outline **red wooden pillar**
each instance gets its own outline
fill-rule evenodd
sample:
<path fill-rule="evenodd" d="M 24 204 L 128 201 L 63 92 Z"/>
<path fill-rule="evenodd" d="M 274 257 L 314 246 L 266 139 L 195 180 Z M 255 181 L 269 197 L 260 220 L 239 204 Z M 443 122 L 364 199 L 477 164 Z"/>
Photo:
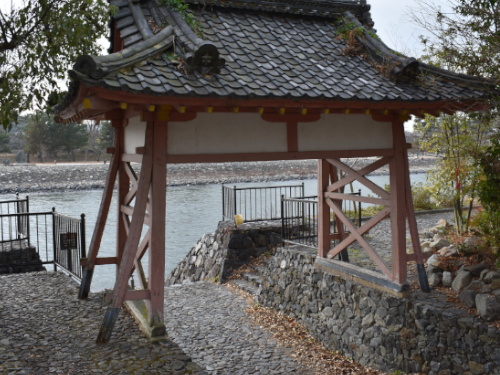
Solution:
<path fill-rule="evenodd" d="M 405 283 L 407 275 L 406 236 L 406 191 L 410 188 L 406 186 L 407 182 L 405 176 L 406 171 L 405 164 L 405 149 L 406 145 L 403 121 L 393 119 L 392 126 L 394 156 L 390 164 L 390 186 L 391 208 L 390 214 L 391 220 L 392 244 L 392 280 L 400 284 Z"/>
<path fill-rule="evenodd" d="M 330 169 L 330 165 L 325 159 L 319 159 L 318 162 L 318 231 L 318 256 L 324 258 L 325 258 L 330 249 L 330 208 L 326 202 L 325 197 L 325 193 L 329 185 Z"/>
<path fill-rule="evenodd" d="M 148 284 L 151 295 L 151 304 L 148 316 L 148 322 L 153 331 L 153 337 L 165 334 L 164 317 L 164 293 L 165 271 L 165 237 L 166 215 L 166 180 L 167 146 L 168 125 L 167 121 L 154 121 L 153 157 L 150 204 L 151 208 L 151 232 L 149 262 L 149 280 Z M 163 120 L 167 120 L 168 112 L 162 115 Z"/>

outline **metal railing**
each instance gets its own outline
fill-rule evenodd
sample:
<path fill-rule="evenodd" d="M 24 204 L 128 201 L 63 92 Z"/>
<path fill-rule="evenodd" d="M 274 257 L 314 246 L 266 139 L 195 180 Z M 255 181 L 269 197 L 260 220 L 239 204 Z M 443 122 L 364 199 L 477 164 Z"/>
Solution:
<path fill-rule="evenodd" d="M 16 193 L 16 199 L 12 200 L 0 201 L 0 215 L 6 215 L 16 213 L 25 213 L 29 212 L 29 196 L 24 199 L 19 199 L 19 195 L 20 194 Z M 29 228 L 28 229 L 27 221 L 25 217 L 20 216 L 17 220 L 9 222 L 9 233 L 16 233 L 12 238 L 14 239 L 18 239 L 24 236 L 25 237 L 27 236 Z M 3 236 L 5 230 L 1 229 L 1 235 Z M 3 243 L 3 237 L 2 240 Z"/>
<path fill-rule="evenodd" d="M 283 242 L 308 246 L 313 247 L 317 246 L 318 220 L 318 205 L 317 196 L 289 198 L 283 196 L 281 200 L 282 223 L 281 232 Z"/>
<path fill-rule="evenodd" d="M 289 197 L 304 196 L 304 183 L 296 185 L 271 186 L 261 187 L 242 187 L 222 185 L 223 220 L 233 220 L 235 214 L 241 214 L 246 222 L 270 220 L 281 220 L 281 196 Z"/>
<path fill-rule="evenodd" d="M 82 268 L 80 265 L 80 259 L 86 257 L 85 238 L 85 215 L 81 214 L 81 219 L 70 217 L 53 212 L 53 229 L 54 251 L 54 263 L 68 272 L 77 279 L 82 279 Z"/>
<path fill-rule="evenodd" d="M 80 257 L 85 257 L 85 217 L 83 213 L 80 219 L 74 218 L 56 213 L 54 207 L 52 211 L 42 212 L 24 212 L 29 210 L 28 196 L 25 200 L 0 201 L 0 242 L 1 262 L 0 266 L 15 268 L 39 265 L 54 264 L 54 272 L 59 267 L 77 279 L 81 279 L 82 271 L 80 264 Z"/>
<path fill-rule="evenodd" d="M 297 244 L 310 247 L 317 248 L 318 244 L 318 203 L 317 196 L 301 197 L 295 197 L 291 198 L 283 196 L 281 200 L 282 210 L 282 239 L 284 243 Z M 362 219 L 361 210 L 361 202 L 356 202 L 348 200 L 342 200 L 342 210 L 351 221 L 359 227 Z M 334 215 L 330 221 L 331 233 L 338 233 L 337 228 L 336 218 Z M 354 193 L 349 193 L 349 195 L 361 195 L 361 191 Z M 348 232 L 347 228 L 344 227 L 344 231 Z"/>

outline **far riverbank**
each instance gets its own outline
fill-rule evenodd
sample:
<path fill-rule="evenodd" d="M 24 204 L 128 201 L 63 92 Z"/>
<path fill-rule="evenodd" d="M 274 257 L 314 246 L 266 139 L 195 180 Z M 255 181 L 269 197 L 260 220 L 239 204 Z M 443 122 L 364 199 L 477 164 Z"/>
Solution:
<path fill-rule="evenodd" d="M 281 181 L 316 178 L 316 160 L 295 160 L 291 161 L 249 162 L 223 163 L 177 164 L 167 164 L 167 182 L 169 186 L 189 185 L 276 181 Z M 43 164 L 28 164 L 0 165 L 0 193 L 5 194 L 18 192 L 22 194 L 33 192 L 93 190 L 103 189 L 109 164 L 101 163 L 47 163 Z M 410 173 L 425 173 L 435 165 L 436 158 L 432 156 L 418 157 L 412 154 L 409 159 Z M 357 169 L 372 162 L 376 158 L 366 158 L 362 159 L 349 159 L 349 165 L 355 163 L 354 167 Z M 388 174 L 388 166 L 376 171 L 376 174 Z M 141 165 L 136 164 L 137 171 Z"/>

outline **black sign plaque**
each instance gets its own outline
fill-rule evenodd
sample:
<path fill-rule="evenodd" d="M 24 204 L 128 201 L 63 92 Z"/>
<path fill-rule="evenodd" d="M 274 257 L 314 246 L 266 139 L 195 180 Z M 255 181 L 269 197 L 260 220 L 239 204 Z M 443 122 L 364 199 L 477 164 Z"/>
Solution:
<path fill-rule="evenodd" d="M 77 233 L 61 233 L 60 236 L 60 241 L 61 249 L 64 250 L 76 249 L 77 247 Z"/>

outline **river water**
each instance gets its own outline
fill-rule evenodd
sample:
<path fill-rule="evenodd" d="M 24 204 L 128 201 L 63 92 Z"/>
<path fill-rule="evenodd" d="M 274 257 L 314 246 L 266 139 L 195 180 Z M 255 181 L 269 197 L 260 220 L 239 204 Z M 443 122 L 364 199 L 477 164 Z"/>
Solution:
<path fill-rule="evenodd" d="M 167 275 L 185 256 L 204 233 L 213 233 L 222 217 L 222 189 L 220 184 L 207 184 L 205 185 L 167 186 L 166 250 L 166 271 Z M 90 242 L 99 209 L 102 193 L 98 191 L 43 192 L 30 194 L 30 212 L 50 211 L 54 206 L 57 212 L 78 218 L 83 212 L 86 216 L 87 246 Z M 114 196 L 99 254 L 100 257 L 112 256 L 116 255 L 116 198 Z M 95 292 L 114 286 L 115 266 L 96 266 L 91 290 Z M 305 182 L 305 196 L 317 195 L 317 183 L 316 179 L 274 182 L 238 183 L 237 187 L 293 185 Z M 372 181 L 382 187 L 390 181 L 387 175 L 369 177 Z M 411 183 L 425 183 L 426 174 L 411 174 Z M 356 183 L 352 186 L 355 192 L 361 189 L 363 195 L 372 193 Z M 0 201 L 14 199 L 14 194 L 0 194 Z"/>

